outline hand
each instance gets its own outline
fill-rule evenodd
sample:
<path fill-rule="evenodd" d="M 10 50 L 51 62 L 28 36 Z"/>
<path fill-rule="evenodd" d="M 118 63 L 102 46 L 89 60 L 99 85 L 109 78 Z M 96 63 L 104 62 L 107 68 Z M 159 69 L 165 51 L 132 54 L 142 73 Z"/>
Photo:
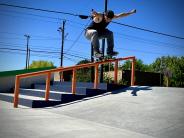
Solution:
<path fill-rule="evenodd" d="M 136 9 L 134 9 L 129 12 L 133 14 L 134 13 L 136 13 Z"/>
<path fill-rule="evenodd" d="M 91 13 L 93 17 L 97 15 L 98 14 L 93 8 Z"/>

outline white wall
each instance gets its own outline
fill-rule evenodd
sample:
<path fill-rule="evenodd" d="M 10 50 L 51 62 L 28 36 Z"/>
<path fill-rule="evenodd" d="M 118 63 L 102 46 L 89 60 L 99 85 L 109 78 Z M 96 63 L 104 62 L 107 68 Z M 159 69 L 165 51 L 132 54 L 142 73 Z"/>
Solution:
<path fill-rule="evenodd" d="M 6 92 L 11 91 L 9 90 L 13 88 L 14 90 L 15 84 L 15 76 L 9 76 L 7 77 L 0 77 L 0 92 Z M 46 76 L 44 75 L 40 76 L 38 76 L 27 78 L 21 79 L 20 83 L 20 87 L 29 88 L 30 88 L 32 84 L 39 83 L 39 84 L 41 83 L 45 83 L 46 81 Z M 54 79 L 54 74 L 52 74 L 51 77 L 51 81 L 55 80 Z M 11 92 L 13 92 L 12 90 Z"/>

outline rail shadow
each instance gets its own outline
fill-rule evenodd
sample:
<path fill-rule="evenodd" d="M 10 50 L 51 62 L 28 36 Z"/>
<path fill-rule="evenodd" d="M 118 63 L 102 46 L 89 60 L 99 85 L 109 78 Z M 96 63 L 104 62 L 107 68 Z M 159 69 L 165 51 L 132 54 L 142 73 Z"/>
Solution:
<path fill-rule="evenodd" d="M 138 96 L 137 92 L 138 94 L 138 92 L 143 90 L 144 91 L 152 90 L 153 89 L 149 86 L 136 86 L 132 87 L 127 87 L 127 88 L 114 91 L 113 90 L 111 94 L 117 94 L 129 91 L 133 91 L 131 92 L 132 96 Z"/>

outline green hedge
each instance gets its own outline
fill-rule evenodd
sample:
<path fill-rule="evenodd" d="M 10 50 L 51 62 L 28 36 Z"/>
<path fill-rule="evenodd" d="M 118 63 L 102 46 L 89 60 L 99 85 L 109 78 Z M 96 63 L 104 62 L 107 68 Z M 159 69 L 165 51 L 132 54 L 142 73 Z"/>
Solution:
<path fill-rule="evenodd" d="M 29 69 L 25 70 L 27 69 L 20 70 L 8 71 L 0 72 L 0 77 L 14 76 L 17 75 L 27 73 L 40 71 L 52 69 L 57 68 L 55 67 L 44 67 L 46 68 L 41 68 Z"/>

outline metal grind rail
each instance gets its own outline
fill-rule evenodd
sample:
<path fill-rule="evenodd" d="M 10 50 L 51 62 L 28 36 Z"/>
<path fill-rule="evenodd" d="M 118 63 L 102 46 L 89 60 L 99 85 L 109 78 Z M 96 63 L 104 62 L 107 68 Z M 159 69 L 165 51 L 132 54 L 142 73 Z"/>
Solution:
<path fill-rule="evenodd" d="M 22 74 L 20 75 L 16 75 L 15 83 L 14 98 L 14 108 L 16 108 L 18 107 L 19 95 L 20 81 L 22 78 L 26 78 L 35 76 L 46 75 L 46 85 L 45 100 L 47 101 L 49 100 L 50 86 L 51 73 L 58 72 L 62 72 L 72 70 L 73 74 L 72 75 L 72 94 L 76 95 L 76 84 L 77 80 L 76 77 L 76 73 L 77 69 L 93 67 L 95 68 L 94 87 L 95 90 L 96 88 L 97 90 L 99 81 L 98 78 L 99 78 L 98 69 L 99 65 L 109 63 L 115 63 L 114 68 L 114 82 L 116 85 L 118 78 L 118 62 L 124 60 L 132 60 L 131 80 L 131 86 L 135 85 L 134 84 L 135 74 L 135 56 L 130 56 L 132 57 L 128 57 L 113 59 L 111 59 L 103 61 L 91 63 L 77 65 L 73 66 L 65 67 L 59 67 L 59 68 L 42 71 L 35 72 L 31 73 Z"/>

